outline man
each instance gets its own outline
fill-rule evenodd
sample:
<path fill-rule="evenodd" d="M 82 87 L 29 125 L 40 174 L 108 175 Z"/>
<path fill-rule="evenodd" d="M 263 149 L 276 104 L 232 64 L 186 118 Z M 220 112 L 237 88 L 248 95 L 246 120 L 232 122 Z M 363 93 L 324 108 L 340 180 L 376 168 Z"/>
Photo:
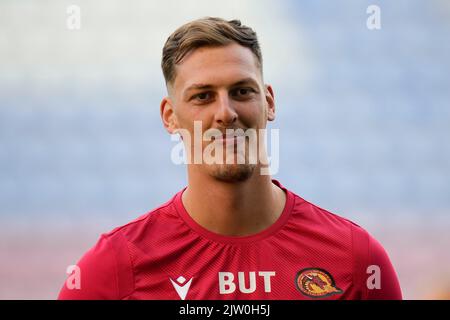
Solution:
<path fill-rule="evenodd" d="M 228 21 L 217 18 L 203 18 L 182 26 L 169 37 L 163 49 L 162 66 L 169 95 L 161 101 L 161 118 L 168 133 L 181 133 L 188 155 L 188 186 L 163 205 L 138 219 L 101 236 L 99 241 L 78 263 L 80 277 L 78 286 L 70 285 L 70 277 L 61 290 L 59 299 L 401 299 L 401 293 L 396 274 L 382 246 L 358 225 L 311 204 L 288 190 L 263 171 L 267 161 L 264 144 L 260 145 L 256 160 L 251 158 L 251 136 L 241 133 L 262 130 L 276 117 L 273 87 L 264 84 L 261 52 L 255 32 L 236 20 Z M 217 161 L 207 161 L 208 156 L 203 152 L 200 161 L 194 159 L 199 142 L 202 151 L 212 145 L 216 148 L 209 154 Z M 211 131 L 209 138 L 198 141 L 194 137 L 199 129 L 201 134 Z"/>

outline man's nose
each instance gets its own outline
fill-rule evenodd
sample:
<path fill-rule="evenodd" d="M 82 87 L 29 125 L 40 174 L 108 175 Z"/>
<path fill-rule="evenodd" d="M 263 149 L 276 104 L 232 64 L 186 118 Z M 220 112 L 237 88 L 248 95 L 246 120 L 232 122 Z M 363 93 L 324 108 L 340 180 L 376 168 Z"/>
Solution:
<path fill-rule="evenodd" d="M 235 110 L 233 105 L 233 101 L 231 101 L 228 95 L 229 94 L 220 94 L 217 102 L 217 106 L 215 112 L 215 121 L 220 125 L 224 127 L 228 127 L 236 122 L 238 116 Z"/>

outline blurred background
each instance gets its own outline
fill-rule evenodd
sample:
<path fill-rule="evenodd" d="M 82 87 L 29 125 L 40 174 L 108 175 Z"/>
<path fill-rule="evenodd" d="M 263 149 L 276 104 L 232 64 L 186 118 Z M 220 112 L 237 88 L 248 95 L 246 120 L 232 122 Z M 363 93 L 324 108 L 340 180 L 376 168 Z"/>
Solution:
<path fill-rule="evenodd" d="M 1 0 L 0 5 L 0 299 L 55 299 L 64 282 L 68 265 L 75 264 L 84 252 L 94 245 L 100 234 L 124 224 L 168 200 L 186 184 L 185 168 L 171 163 L 170 152 L 175 143 L 164 130 L 159 117 L 159 103 L 166 92 L 160 67 L 161 51 L 167 36 L 184 22 L 205 16 L 218 16 L 228 19 L 237 18 L 257 31 L 262 46 L 266 81 L 274 86 L 278 118 L 269 126 L 280 129 L 280 170 L 274 177 L 303 198 L 360 224 L 385 246 L 398 273 L 405 299 L 450 299 L 450 41 L 450 1 L 416 1 L 271 1 L 265 0 L 179 1 L 59 0 L 51 1 Z M 366 26 L 368 5 L 378 5 L 381 10 L 381 30 L 371 30 Z M 75 31 L 67 27 L 69 5 L 77 5 L 81 10 L 81 28 Z"/>

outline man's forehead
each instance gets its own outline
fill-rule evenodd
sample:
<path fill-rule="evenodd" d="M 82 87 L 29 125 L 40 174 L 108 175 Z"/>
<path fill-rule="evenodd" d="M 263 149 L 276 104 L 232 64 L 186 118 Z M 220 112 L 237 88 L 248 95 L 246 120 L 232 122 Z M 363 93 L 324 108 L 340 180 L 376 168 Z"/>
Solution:
<path fill-rule="evenodd" d="M 207 47 L 197 49 L 185 58 L 176 67 L 176 75 L 174 85 L 178 90 L 183 90 L 195 86 L 204 86 L 208 85 L 213 86 L 236 83 L 240 81 L 250 81 L 252 78 L 256 83 L 260 78 L 260 69 L 257 63 L 256 58 L 250 49 L 236 44 L 220 47 Z"/>
<path fill-rule="evenodd" d="M 228 87 L 247 84 L 258 85 L 258 80 L 254 77 L 243 74 L 241 75 L 237 75 L 233 77 L 227 77 L 223 79 L 218 77 L 217 78 L 213 78 L 208 81 L 201 81 L 197 82 L 193 81 L 187 81 L 183 87 L 183 91 L 196 90 L 201 89 L 212 88 L 216 88 L 222 86 Z"/>

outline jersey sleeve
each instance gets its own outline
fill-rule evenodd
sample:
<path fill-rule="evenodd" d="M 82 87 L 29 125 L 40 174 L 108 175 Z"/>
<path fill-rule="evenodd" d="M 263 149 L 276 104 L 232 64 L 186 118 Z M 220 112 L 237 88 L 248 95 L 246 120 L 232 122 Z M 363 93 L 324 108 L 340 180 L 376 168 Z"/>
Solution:
<path fill-rule="evenodd" d="M 115 300 L 122 299 L 132 292 L 133 281 L 132 276 L 132 270 L 130 270 L 130 262 L 128 254 L 124 244 L 113 241 L 103 234 L 94 247 L 85 253 L 77 264 L 75 271 L 70 274 L 64 284 L 58 296 L 58 300 Z"/>
<path fill-rule="evenodd" d="M 356 285 L 360 287 L 361 294 L 360 298 L 366 300 L 402 300 L 402 293 L 396 272 L 383 246 L 372 236 L 360 227 L 355 225 L 353 229 L 354 267 L 354 281 Z"/>
<path fill-rule="evenodd" d="M 398 278 L 393 266 L 385 250 L 377 240 L 369 235 L 369 268 L 366 272 L 368 279 L 366 282 L 368 289 L 367 299 L 374 300 L 402 300 L 402 295 Z M 377 278 L 377 272 L 379 272 L 379 278 Z M 377 283 L 379 280 L 379 286 Z"/>

